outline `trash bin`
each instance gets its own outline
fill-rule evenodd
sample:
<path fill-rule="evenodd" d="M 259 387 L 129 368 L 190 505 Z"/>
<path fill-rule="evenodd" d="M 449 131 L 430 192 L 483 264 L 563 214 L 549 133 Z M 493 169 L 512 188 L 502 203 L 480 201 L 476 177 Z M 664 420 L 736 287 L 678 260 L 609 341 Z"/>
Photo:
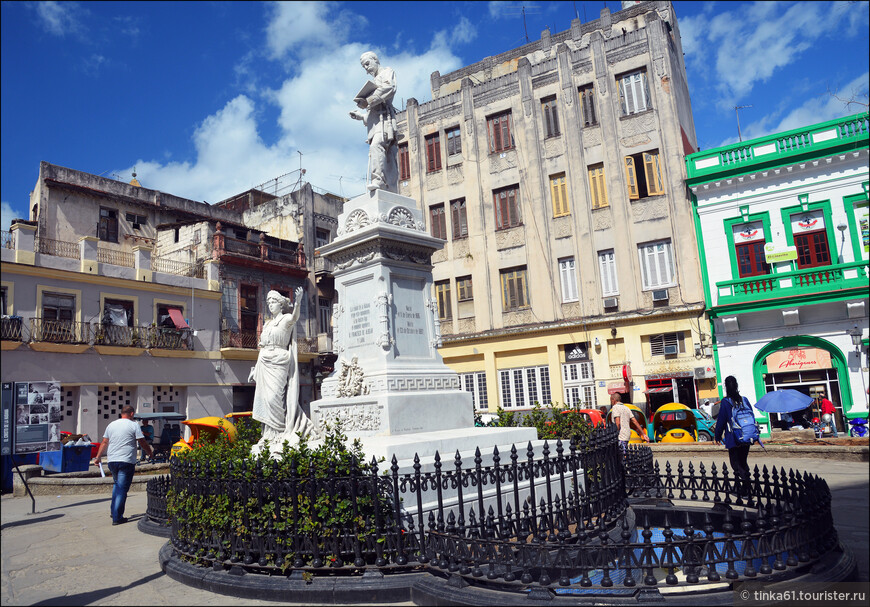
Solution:
<path fill-rule="evenodd" d="M 46 452 L 41 453 L 40 458 L 40 464 L 45 472 L 71 472 L 88 471 L 91 455 L 91 444 L 81 446 L 65 445 L 60 451 Z"/>

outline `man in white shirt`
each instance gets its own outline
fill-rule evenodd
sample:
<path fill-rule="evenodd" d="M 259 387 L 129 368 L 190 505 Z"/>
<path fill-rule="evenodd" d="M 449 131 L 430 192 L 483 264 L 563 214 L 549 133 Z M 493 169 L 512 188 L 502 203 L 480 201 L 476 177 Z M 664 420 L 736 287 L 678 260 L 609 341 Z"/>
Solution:
<path fill-rule="evenodd" d="M 106 429 L 101 443 L 93 463 L 99 463 L 104 453 L 107 453 L 108 465 L 113 477 L 114 483 L 111 504 L 111 514 L 114 526 L 125 523 L 128 519 L 123 516 L 128 492 L 134 475 L 137 458 L 137 443 L 150 457 L 153 452 L 152 448 L 145 439 L 140 427 L 133 419 L 135 412 L 134 407 L 127 405 L 122 408 L 121 418 L 110 423 Z"/>
<path fill-rule="evenodd" d="M 631 426 L 633 425 L 638 434 L 644 442 L 649 442 L 646 430 L 642 428 L 640 424 L 627 407 L 622 403 L 621 398 L 618 393 L 611 394 L 611 416 L 619 431 L 618 439 L 621 450 L 625 455 L 631 436 Z"/>

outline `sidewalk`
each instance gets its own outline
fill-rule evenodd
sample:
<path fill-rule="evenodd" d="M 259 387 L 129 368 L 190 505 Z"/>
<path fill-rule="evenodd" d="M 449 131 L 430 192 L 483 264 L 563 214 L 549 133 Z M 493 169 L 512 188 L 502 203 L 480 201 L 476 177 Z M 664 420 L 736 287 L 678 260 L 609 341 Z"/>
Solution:
<path fill-rule="evenodd" d="M 146 493 L 134 493 L 129 495 L 126 511 L 130 523 L 113 527 L 109 518 L 109 495 L 84 495 L 36 496 L 36 514 L 31 516 L 31 498 L 4 496 L 0 502 L 0 520 L 2 524 L 2 580 L 0 584 L 3 605 L 225 605 L 276 605 L 268 601 L 233 598 L 188 587 L 171 579 L 160 570 L 156 554 L 167 540 L 138 532 L 136 524 L 146 508 Z M 754 448 L 750 454 L 750 465 L 765 465 L 810 472 L 824 477 L 832 490 L 834 519 L 842 541 L 850 546 L 859 564 L 860 581 L 870 581 L 870 565 L 867 505 L 870 501 L 867 466 L 863 463 L 764 456 Z M 696 456 L 691 458 L 693 465 L 716 463 L 718 468 L 728 458 L 723 448 L 722 457 Z M 675 466 L 678 457 L 656 456 L 662 466 L 667 459 Z"/>

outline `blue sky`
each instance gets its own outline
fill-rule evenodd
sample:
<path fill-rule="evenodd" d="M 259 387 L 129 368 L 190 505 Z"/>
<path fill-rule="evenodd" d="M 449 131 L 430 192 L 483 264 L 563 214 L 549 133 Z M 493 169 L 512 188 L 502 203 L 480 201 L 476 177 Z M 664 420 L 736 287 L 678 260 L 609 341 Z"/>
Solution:
<path fill-rule="evenodd" d="M 431 98 L 429 75 L 436 70 L 445 73 L 512 48 L 540 37 L 541 30 L 564 31 L 576 15 L 585 22 L 595 19 L 605 4 L 616 12 L 620 2 L 287 2 L 3 2 L 0 6 L 2 149 L 2 227 L 7 230 L 12 217 L 25 217 L 41 160 L 129 182 L 134 167 L 143 186 L 212 203 L 302 167 L 313 185 L 348 196 L 363 192 L 367 153 L 361 124 L 348 118 L 352 98 L 365 78 L 357 57 L 371 48 L 398 74 L 397 105 L 412 97 L 423 103 Z M 740 125 L 745 139 L 867 110 L 868 85 L 868 2 L 680 2 L 674 3 L 685 50 L 695 126 L 703 150 L 737 141 L 734 105 L 753 105 L 740 111 Z M 834 96 L 863 102 L 848 105 Z"/>

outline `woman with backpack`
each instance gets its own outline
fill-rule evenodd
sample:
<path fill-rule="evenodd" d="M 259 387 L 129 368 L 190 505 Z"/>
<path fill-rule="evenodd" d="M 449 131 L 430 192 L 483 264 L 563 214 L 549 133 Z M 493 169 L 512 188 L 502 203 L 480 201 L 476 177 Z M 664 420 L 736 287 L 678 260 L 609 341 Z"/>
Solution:
<path fill-rule="evenodd" d="M 731 467 L 736 479 L 740 481 L 738 489 L 739 494 L 744 495 L 748 493 L 750 478 L 750 472 L 747 460 L 750 447 L 752 443 L 758 440 L 759 434 L 752 407 L 748 400 L 740 395 L 737 380 L 732 375 L 725 378 L 725 387 L 726 397 L 721 400 L 720 409 L 715 428 L 715 444 L 720 445 L 724 441 L 725 446 L 728 450 Z"/>

